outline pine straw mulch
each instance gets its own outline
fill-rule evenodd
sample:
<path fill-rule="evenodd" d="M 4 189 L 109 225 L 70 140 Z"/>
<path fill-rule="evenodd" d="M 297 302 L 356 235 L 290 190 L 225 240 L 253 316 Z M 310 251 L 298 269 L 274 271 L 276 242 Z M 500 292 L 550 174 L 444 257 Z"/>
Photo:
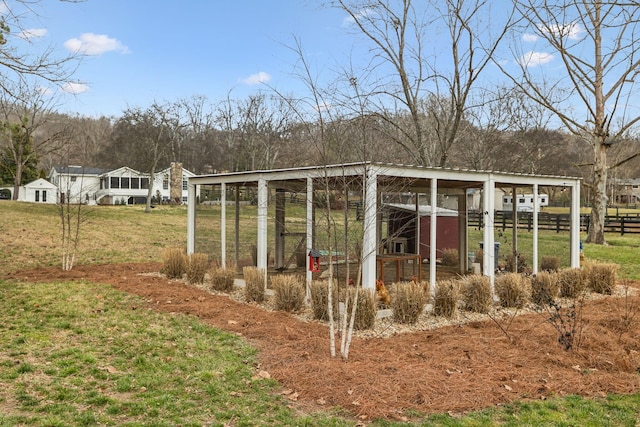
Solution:
<path fill-rule="evenodd" d="M 564 351 L 559 344 L 557 333 L 542 314 L 525 314 L 514 317 L 506 316 L 496 322 L 488 320 L 418 332 L 406 333 L 387 338 L 354 338 L 348 360 L 329 357 L 328 326 L 317 322 L 304 321 L 285 313 L 266 311 L 253 304 L 246 304 L 150 273 L 159 271 L 160 264 L 115 264 L 91 266 L 77 266 L 70 272 L 49 268 L 11 273 L 5 278 L 33 282 L 60 280 L 81 280 L 109 284 L 120 290 L 143 297 L 151 309 L 190 314 L 215 327 L 241 335 L 259 350 L 259 370 L 266 371 L 282 385 L 285 394 L 299 410 L 310 411 L 339 407 L 362 419 L 378 418 L 403 419 L 408 409 L 426 413 L 461 413 L 524 399 L 539 399 L 570 394 L 601 398 L 610 393 L 623 394 L 640 392 L 640 315 L 626 327 L 624 317 L 640 310 L 640 297 L 608 297 L 588 301 L 583 309 L 584 327 L 579 350 Z"/>

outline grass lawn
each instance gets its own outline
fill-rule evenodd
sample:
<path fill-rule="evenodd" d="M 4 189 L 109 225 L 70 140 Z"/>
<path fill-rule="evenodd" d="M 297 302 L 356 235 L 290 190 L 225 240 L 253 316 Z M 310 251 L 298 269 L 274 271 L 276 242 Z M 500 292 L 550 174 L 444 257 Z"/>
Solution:
<path fill-rule="evenodd" d="M 256 377 L 255 352 L 242 338 L 205 325 L 192 317 L 144 309 L 144 301 L 97 284 L 78 282 L 71 283 L 17 284 L 1 279 L 8 271 L 60 264 L 59 225 L 56 207 L 3 201 L 0 205 L 3 227 L 0 238 L 0 343 L 0 426 L 28 425 L 41 426 L 119 425 L 142 426 L 208 425 L 217 426 L 289 425 L 328 426 L 356 425 L 356 421 L 339 417 L 333 408 L 327 413 L 301 414 L 288 407 L 275 381 Z M 146 215 L 141 206 L 89 207 L 89 220 L 83 227 L 77 264 L 160 261 L 162 249 L 171 246 L 184 246 L 186 241 L 186 207 L 159 207 Z M 640 422 L 640 394 L 586 400 L 576 396 L 502 406 L 459 416 L 444 414 L 421 418 L 419 425 L 465 426 L 528 425 L 633 426 Z M 587 259 L 621 264 L 620 276 L 640 280 L 639 236 L 608 235 L 609 246 L 585 245 Z M 541 246 L 558 253 L 561 238 L 553 233 L 541 233 Z M 498 238 L 507 252 L 511 237 L 506 233 Z M 372 425 L 391 426 L 409 424 L 389 421 L 376 421 Z M 519 238 L 523 253 L 530 239 L 524 232 Z"/>

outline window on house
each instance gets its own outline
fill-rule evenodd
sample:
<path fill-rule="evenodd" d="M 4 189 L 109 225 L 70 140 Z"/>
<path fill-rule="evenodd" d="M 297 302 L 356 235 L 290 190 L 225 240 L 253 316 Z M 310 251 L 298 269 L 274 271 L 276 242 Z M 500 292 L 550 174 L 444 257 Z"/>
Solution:
<path fill-rule="evenodd" d="M 525 198 L 521 198 L 519 199 L 519 203 L 520 203 L 524 204 L 525 202 Z"/>
<path fill-rule="evenodd" d="M 120 187 L 120 178 L 118 177 L 110 177 L 110 188 L 115 189 L 119 189 Z"/>
<path fill-rule="evenodd" d="M 182 202 L 185 203 L 187 203 L 187 196 L 183 196 L 182 198 Z"/>
<path fill-rule="evenodd" d="M 168 190 L 169 188 L 169 179 L 167 175 L 166 174 L 163 178 L 163 190 Z"/>
<path fill-rule="evenodd" d="M 147 178 L 140 178 L 140 188 L 143 189 L 148 189 L 149 187 L 149 179 Z"/>
<path fill-rule="evenodd" d="M 136 177 L 132 177 L 130 183 L 131 184 L 130 187 L 132 189 L 139 189 L 140 187 L 140 178 Z"/>
<path fill-rule="evenodd" d="M 130 187 L 130 178 L 126 177 L 122 177 L 120 181 L 121 188 L 125 189 L 129 189 Z"/>
<path fill-rule="evenodd" d="M 182 185 L 182 189 L 183 191 L 188 189 L 188 183 L 187 179 L 183 178 Z"/>
<path fill-rule="evenodd" d="M 35 202 L 39 202 L 40 200 L 40 192 L 39 190 L 35 190 Z"/>
<path fill-rule="evenodd" d="M 77 178 L 77 176 L 71 176 L 70 179 L 71 182 L 76 182 Z"/>
<path fill-rule="evenodd" d="M 48 191 L 44 190 L 42 192 L 42 202 L 47 202 L 47 192 Z"/>

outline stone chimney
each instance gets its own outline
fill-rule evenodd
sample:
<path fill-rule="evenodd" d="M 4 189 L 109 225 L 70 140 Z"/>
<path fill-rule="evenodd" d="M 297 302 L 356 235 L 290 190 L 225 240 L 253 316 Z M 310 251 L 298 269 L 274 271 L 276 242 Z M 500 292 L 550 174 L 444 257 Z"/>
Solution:
<path fill-rule="evenodd" d="M 176 162 L 172 162 L 170 165 L 170 204 L 182 204 L 182 173 L 183 169 L 182 167 L 182 163 Z"/>

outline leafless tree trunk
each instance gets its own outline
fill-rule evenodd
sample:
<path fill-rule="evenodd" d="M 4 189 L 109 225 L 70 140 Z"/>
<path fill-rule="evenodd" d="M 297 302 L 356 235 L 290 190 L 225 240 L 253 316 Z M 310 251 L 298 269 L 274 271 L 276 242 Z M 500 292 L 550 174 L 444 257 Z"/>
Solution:
<path fill-rule="evenodd" d="M 636 53 L 639 32 L 640 2 L 604 2 L 599 0 L 555 2 L 544 0 L 518 0 L 515 4 L 523 23 L 522 31 L 528 41 L 536 43 L 531 50 L 521 49 L 517 61 L 520 67 L 518 73 L 500 62 L 495 63 L 526 93 L 534 100 L 550 110 L 568 130 L 582 139 L 586 149 L 591 152 L 592 185 L 591 190 L 591 218 L 587 242 L 605 244 L 604 223 L 608 199 L 606 191 L 608 169 L 607 151 L 611 145 L 621 142 L 622 138 L 640 119 L 636 109 L 628 108 L 628 101 L 638 93 L 634 90 L 634 81 L 640 70 L 640 61 Z M 560 63 L 561 74 L 554 67 L 554 85 L 549 87 L 542 68 L 547 61 L 553 64 Z M 632 153 L 629 158 L 635 158 L 639 153 Z"/>
<path fill-rule="evenodd" d="M 511 12 L 502 10 L 492 17 L 491 3 L 484 0 L 433 0 L 426 3 L 419 3 L 408 0 L 397 1 L 385 0 L 364 1 L 360 0 L 336 0 L 334 4 L 348 14 L 355 27 L 373 46 L 372 66 L 392 77 L 373 81 L 367 90 L 378 99 L 378 108 L 372 111 L 388 124 L 388 136 L 413 157 L 414 163 L 432 166 L 447 166 L 451 152 L 465 124 L 464 118 L 470 94 L 511 25 Z M 442 43 L 443 37 L 433 43 L 434 35 L 444 31 L 448 33 L 447 43 Z M 430 134 L 428 130 L 435 122 L 435 132 Z M 507 16 L 499 23 L 497 16 Z M 399 107 L 388 112 L 392 104 Z"/>

